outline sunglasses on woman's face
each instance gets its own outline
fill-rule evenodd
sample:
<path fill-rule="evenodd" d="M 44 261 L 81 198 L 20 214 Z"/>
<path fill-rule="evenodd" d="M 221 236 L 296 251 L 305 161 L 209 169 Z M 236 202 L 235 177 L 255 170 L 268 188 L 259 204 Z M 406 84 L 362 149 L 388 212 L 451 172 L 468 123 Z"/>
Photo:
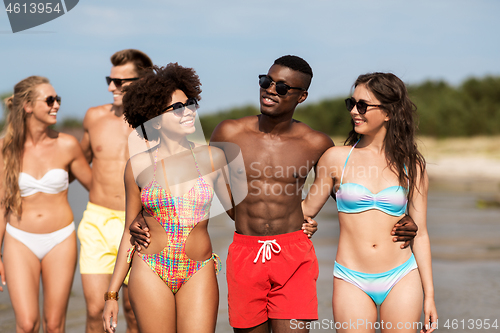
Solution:
<path fill-rule="evenodd" d="M 125 82 L 138 80 L 138 78 L 126 78 L 122 79 L 116 78 L 112 78 L 108 76 L 106 76 L 106 80 L 108 87 L 112 81 L 116 87 L 117 89 L 121 88 L 122 84 Z"/>
<path fill-rule="evenodd" d="M 283 96 L 287 94 L 290 89 L 296 89 L 300 90 L 305 91 L 306 89 L 298 87 L 292 87 L 288 85 L 283 82 L 276 82 L 271 79 L 268 75 L 259 75 L 259 84 L 262 89 L 266 89 L 270 87 L 274 82 L 275 86 L 276 92 L 279 95 Z"/>
<path fill-rule="evenodd" d="M 197 112 L 196 111 L 199 107 L 197 100 L 194 98 L 189 98 L 185 103 L 179 102 L 177 102 L 163 109 L 162 112 L 168 112 L 173 111 L 174 115 L 178 117 L 182 117 L 186 108 L 193 112 Z"/>
<path fill-rule="evenodd" d="M 49 96 L 45 99 L 36 99 L 40 101 L 45 101 L 48 107 L 52 107 L 53 106 L 55 101 L 57 101 L 60 106 L 61 104 L 61 97 L 57 95 L 55 96 Z"/>
<path fill-rule="evenodd" d="M 375 107 L 380 107 L 383 105 L 370 105 L 363 101 L 356 101 L 352 96 L 351 98 L 347 98 L 345 101 L 346 107 L 349 112 L 356 106 L 357 110 L 359 114 L 363 115 L 367 112 L 367 108 L 368 106 Z"/>

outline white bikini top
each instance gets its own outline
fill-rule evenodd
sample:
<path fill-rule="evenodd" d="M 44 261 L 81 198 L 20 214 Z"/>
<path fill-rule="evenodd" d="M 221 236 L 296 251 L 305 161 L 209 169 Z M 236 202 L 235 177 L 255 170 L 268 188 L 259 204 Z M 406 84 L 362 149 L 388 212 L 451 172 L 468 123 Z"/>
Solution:
<path fill-rule="evenodd" d="M 51 194 L 56 194 L 63 191 L 67 189 L 69 184 L 68 177 L 68 172 L 62 169 L 51 169 L 40 179 L 35 178 L 29 174 L 20 171 L 19 178 L 19 185 L 21 197 L 29 196 L 34 194 L 40 192 Z"/>

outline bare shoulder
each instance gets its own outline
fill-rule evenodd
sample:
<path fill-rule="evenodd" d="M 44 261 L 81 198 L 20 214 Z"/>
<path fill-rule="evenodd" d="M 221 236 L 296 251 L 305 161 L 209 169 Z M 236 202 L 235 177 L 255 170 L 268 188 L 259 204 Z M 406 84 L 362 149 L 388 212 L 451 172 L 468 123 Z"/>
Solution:
<path fill-rule="evenodd" d="M 79 147 L 79 143 L 77 139 L 73 135 L 59 132 L 57 135 L 58 135 L 58 138 L 59 144 L 72 149 Z"/>
<path fill-rule="evenodd" d="M 82 149 L 81 148 L 81 147 L 78 140 L 72 135 L 64 133 L 56 132 L 54 131 L 56 136 L 57 144 L 59 150 L 71 155 L 74 156 L 75 152 Z"/>
<path fill-rule="evenodd" d="M 208 167 L 212 166 L 216 169 L 220 168 L 227 164 L 226 156 L 223 150 L 215 146 L 207 145 L 196 145 L 194 151 L 197 158 L 197 162 Z"/>
<path fill-rule="evenodd" d="M 111 109 L 112 105 L 110 104 L 104 104 L 106 105 L 102 105 L 94 107 L 89 108 L 86 113 L 84 117 L 84 127 L 87 128 L 94 122 L 109 114 L 109 112 Z"/>
<path fill-rule="evenodd" d="M 133 168 L 134 168 L 134 171 L 139 171 L 139 173 L 154 164 L 155 154 L 154 149 L 155 151 L 156 147 L 154 147 L 150 149 L 136 154 L 129 159 L 127 163 Z"/>
<path fill-rule="evenodd" d="M 211 141 L 218 142 L 225 141 L 229 139 L 235 135 L 243 131 L 253 123 L 257 123 L 257 116 L 248 116 L 243 118 L 235 119 L 228 119 L 223 121 L 217 125 L 213 132 L 211 137 Z"/>
<path fill-rule="evenodd" d="M 353 147 L 349 146 L 333 146 L 335 147 L 331 147 L 327 150 L 325 152 L 321 158 L 321 160 L 322 160 L 330 165 L 339 165 L 344 163 L 350 150 Z"/>
<path fill-rule="evenodd" d="M 104 116 L 108 114 L 112 107 L 112 104 L 106 104 L 98 106 L 92 107 L 91 107 L 88 109 L 85 116 L 88 117 L 92 118 L 96 117 L 100 117 Z"/>
<path fill-rule="evenodd" d="M 132 175 L 138 185 L 139 177 L 146 177 L 149 181 L 151 177 L 148 177 L 148 172 L 144 173 L 147 169 L 151 170 L 155 163 L 155 151 L 156 147 L 143 152 L 141 152 L 133 156 L 127 161 L 126 170 Z"/>
<path fill-rule="evenodd" d="M 295 132 L 301 139 L 306 141 L 308 145 L 316 149 L 320 149 L 324 151 L 333 146 L 334 144 L 331 138 L 326 134 L 322 132 L 313 129 L 307 125 L 301 122 L 297 121 L 296 120 L 295 125 L 297 129 Z"/>
<path fill-rule="evenodd" d="M 210 151 L 209 152 L 212 156 L 214 163 L 217 169 L 218 168 L 225 166 L 227 163 L 226 155 L 222 149 L 215 147 L 210 147 Z"/>

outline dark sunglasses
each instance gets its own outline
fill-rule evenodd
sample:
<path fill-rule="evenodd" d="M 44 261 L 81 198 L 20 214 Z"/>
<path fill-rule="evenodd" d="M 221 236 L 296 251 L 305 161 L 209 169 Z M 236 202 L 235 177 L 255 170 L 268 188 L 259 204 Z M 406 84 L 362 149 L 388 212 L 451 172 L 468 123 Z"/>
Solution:
<path fill-rule="evenodd" d="M 57 101 L 60 106 L 61 104 L 61 97 L 57 95 L 55 96 L 49 96 L 45 99 L 38 99 L 36 100 L 44 101 L 46 102 L 48 107 L 52 107 L 53 106 L 55 101 Z"/>
<path fill-rule="evenodd" d="M 298 87 L 292 87 L 288 85 L 283 82 L 276 82 L 271 79 L 268 75 L 259 75 L 259 84 L 262 89 L 266 89 L 270 87 L 273 82 L 275 85 L 276 93 L 279 95 L 283 96 L 287 94 L 290 89 L 296 89 L 300 90 L 305 91 L 306 89 Z"/>
<path fill-rule="evenodd" d="M 116 78 L 112 78 L 108 76 L 106 76 L 106 80 L 108 87 L 112 81 L 116 87 L 117 88 L 121 88 L 123 82 L 134 81 L 139 79 L 137 78 L 128 78 L 122 79 Z"/>
<path fill-rule="evenodd" d="M 193 112 L 197 112 L 196 111 L 199 107 L 197 100 L 194 98 L 189 98 L 185 103 L 177 102 L 163 109 L 162 112 L 168 112 L 173 111 L 174 115 L 178 117 L 182 117 L 184 114 L 185 109 L 187 108 Z"/>
<path fill-rule="evenodd" d="M 376 107 L 380 107 L 383 105 L 370 105 L 363 101 L 357 101 L 352 97 L 345 99 L 345 101 L 346 107 L 349 112 L 356 106 L 357 110 L 359 114 L 364 115 L 367 111 L 367 107 L 369 106 Z"/>

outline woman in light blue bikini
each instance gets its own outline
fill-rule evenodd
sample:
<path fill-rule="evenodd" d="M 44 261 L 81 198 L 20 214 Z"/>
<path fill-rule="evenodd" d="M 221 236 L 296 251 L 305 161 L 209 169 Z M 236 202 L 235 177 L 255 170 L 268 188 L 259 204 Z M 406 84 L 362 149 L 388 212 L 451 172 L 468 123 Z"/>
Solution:
<path fill-rule="evenodd" d="M 423 301 L 424 320 L 422 332 L 433 332 L 431 325 L 437 321 L 432 274 L 430 245 L 426 225 L 427 196 L 428 182 L 424 159 L 417 149 L 414 138 L 415 127 L 413 118 L 416 108 L 410 100 L 404 83 L 393 74 L 373 73 L 359 76 L 354 85 L 355 89 L 352 97 L 346 100 L 346 106 L 352 118 L 353 129 L 346 140 L 346 146 L 330 148 L 319 160 L 314 184 L 303 204 L 304 215 L 314 217 L 325 203 L 329 195 L 336 190 L 337 207 L 339 212 L 340 236 L 334 271 L 333 311 L 337 332 L 375 332 L 375 328 L 381 328 L 382 332 L 417 332 Z M 388 237 L 395 223 L 407 212 L 419 227 L 411 248 L 402 249 Z M 377 323 L 377 307 L 380 307 L 380 322 Z"/>
<path fill-rule="evenodd" d="M 9 112 L 5 135 L 0 141 L 1 153 L 0 164 L 0 195 L 1 199 L 0 220 L 0 248 L 3 241 L 3 257 L 0 261 L 0 273 L 3 286 L 6 281 L 16 318 L 16 332 L 38 332 L 40 324 L 39 305 L 39 285 L 42 278 L 44 298 L 42 327 L 45 332 L 63 332 L 68 301 L 76 265 L 77 252 L 72 210 L 67 200 L 68 170 L 88 189 L 91 181 L 91 171 L 77 140 L 72 136 L 54 131 L 49 126 L 56 124 L 61 99 L 45 77 L 31 76 L 19 82 L 14 88 L 14 95 L 5 101 Z"/>

